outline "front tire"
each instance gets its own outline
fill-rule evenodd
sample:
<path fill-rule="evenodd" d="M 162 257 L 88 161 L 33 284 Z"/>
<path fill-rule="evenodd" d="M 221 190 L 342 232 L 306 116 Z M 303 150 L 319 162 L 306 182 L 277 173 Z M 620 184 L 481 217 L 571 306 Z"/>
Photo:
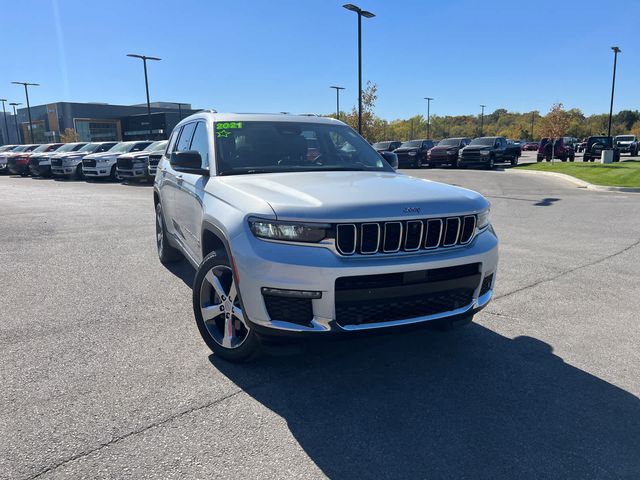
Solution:
<path fill-rule="evenodd" d="M 495 161 L 493 156 L 490 156 L 487 165 L 487 169 L 490 170 L 494 170 L 495 168 Z"/>
<path fill-rule="evenodd" d="M 117 169 L 116 165 L 113 165 L 112 170 L 111 168 L 110 179 L 113 181 L 120 181 L 121 179 L 117 171 Z"/>
<path fill-rule="evenodd" d="M 230 362 L 242 362 L 250 359 L 258 353 L 260 344 L 257 334 L 250 328 L 242 307 L 236 280 L 229 260 L 223 252 L 212 252 L 204 258 L 197 271 L 193 287 L 193 308 L 197 326 L 202 337 L 209 348 L 218 356 Z"/>
<path fill-rule="evenodd" d="M 181 253 L 177 249 L 170 245 L 167 236 L 161 203 L 156 204 L 156 242 L 158 255 L 160 262 L 166 265 L 179 261 L 182 257 Z"/>

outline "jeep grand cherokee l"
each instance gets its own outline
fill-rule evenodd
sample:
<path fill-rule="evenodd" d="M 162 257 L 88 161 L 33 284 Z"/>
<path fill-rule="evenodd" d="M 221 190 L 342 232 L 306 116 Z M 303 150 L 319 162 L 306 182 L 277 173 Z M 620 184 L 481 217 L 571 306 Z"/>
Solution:
<path fill-rule="evenodd" d="M 158 167 L 154 185 L 157 251 L 161 262 L 170 263 L 184 256 L 196 269 L 192 299 L 196 323 L 205 342 L 219 357 L 241 362 L 258 351 L 260 338 L 278 335 L 325 336 L 334 332 L 351 332 L 430 322 L 444 328 L 469 322 L 492 298 L 498 260 L 498 241 L 489 221 L 489 203 L 482 195 L 469 190 L 396 173 L 369 144 L 352 129 L 338 120 L 311 116 L 209 113 L 198 113 L 181 121 L 174 129 Z M 306 156 L 308 137 L 318 138 L 319 155 L 311 163 Z"/>

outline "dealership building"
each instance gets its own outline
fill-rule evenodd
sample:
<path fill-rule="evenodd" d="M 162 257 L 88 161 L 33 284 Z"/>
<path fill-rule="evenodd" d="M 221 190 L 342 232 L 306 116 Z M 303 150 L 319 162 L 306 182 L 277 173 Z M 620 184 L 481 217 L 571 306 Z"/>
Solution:
<path fill-rule="evenodd" d="M 129 106 L 98 103 L 57 102 L 43 105 L 30 106 L 33 129 L 33 143 L 42 143 L 59 141 L 60 135 L 68 129 L 76 130 L 81 141 L 114 141 L 146 139 L 150 138 L 155 140 L 166 139 L 176 124 L 183 118 L 198 111 L 191 108 L 191 104 L 172 102 L 151 102 L 151 116 L 149 117 L 146 104 Z M 17 109 L 17 117 L 21 138 L 23 143 L 29 139 L 29 120 L 27 108 Z"/>

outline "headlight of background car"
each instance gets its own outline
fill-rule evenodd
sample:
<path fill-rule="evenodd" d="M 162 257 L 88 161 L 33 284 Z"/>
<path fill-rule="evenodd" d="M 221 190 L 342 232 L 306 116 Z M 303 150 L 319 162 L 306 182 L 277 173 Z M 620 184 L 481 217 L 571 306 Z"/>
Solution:
<path fill-rule="evenodd" d="M 411 156 L 415 156 L 416 154 L 416 152 L 415 151 L 412 151 L 408 152 L 408 155 Z"/>
<path fill-rule="evenodd" d="M 480 232 L 480 230 L 484 230 L 490 223 L 490 209 L 487 209 L 477 215 L 477 228 Z"/>
<path fill-rule="evenodd" d="M 490 152 L 485 150 L 484 150 L 479 153 L 483 156 L 486 156 L 490 154 Z"/>
<path fill-rule="evenodd" d="M 273 221 L 271 220 L 253 219 L 249 219 L 249 223 L 251 231 L 256 237 L 266 239 L 285 241 L 316 243 L 327 237 L 331 226 L 327 224 L 317 224 Z"/>

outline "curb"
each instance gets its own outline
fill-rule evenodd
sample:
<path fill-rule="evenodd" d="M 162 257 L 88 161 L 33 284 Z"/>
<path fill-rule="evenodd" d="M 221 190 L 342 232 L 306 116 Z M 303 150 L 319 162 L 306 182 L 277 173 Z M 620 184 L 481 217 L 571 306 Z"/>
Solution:
<path fill-rule="evenodd" d="M 606 186 L 598 185 L 587 182 L 566 174 L 554 172 L 540 171 L 521 169 L 509 169 L 506 171 L 521 173 L 554 177 L 559 178 L 574 184 L 581 188 L 598 191 L 626 193 L 640 193 L 640 188 L 632 187 Z"/>

